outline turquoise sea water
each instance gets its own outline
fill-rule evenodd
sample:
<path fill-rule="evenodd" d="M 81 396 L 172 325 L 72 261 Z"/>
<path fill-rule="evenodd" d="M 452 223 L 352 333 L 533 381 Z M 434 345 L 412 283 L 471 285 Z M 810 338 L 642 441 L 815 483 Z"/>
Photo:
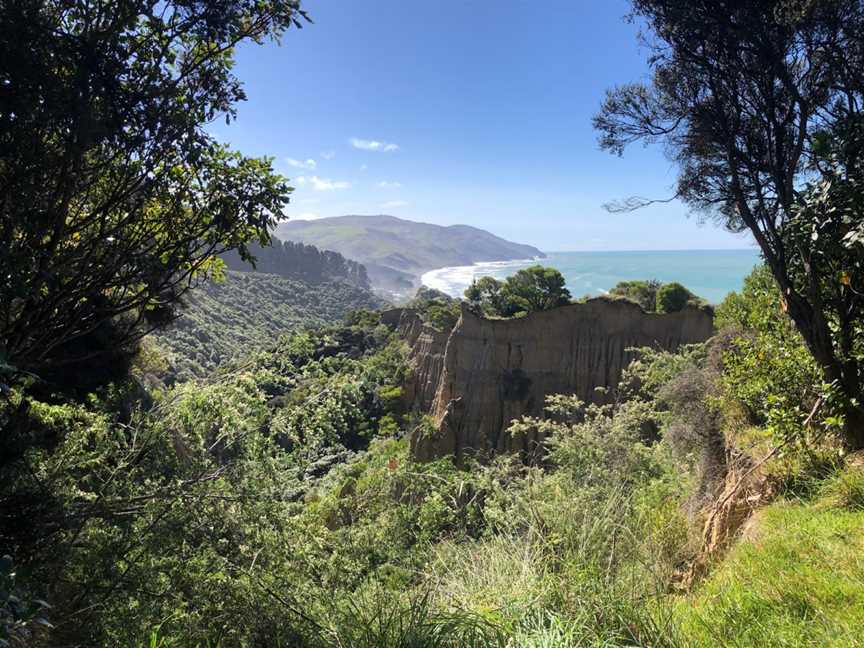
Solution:
<path fill-rule="evenodd" d="M 643 251 L 601 252 L 563 252 L 549 253 L 546 259 L 505 262 L 493 262 L 434 270 L 423 275 L 423 284 L 459 297 L 475 277 L 486 276 L 505 278 L 519 269 L 538 263 L 557 268 L 564 276 L 573 297 L 603 294 L 622 280 L 655 279 L 665 282 L 677 281 L 683 284 L 696 294 L 712 303 L 719 303 L 729 292 L 739 290 L 745 277 L 760 260 L 757 250 L 743 250 Z"/>

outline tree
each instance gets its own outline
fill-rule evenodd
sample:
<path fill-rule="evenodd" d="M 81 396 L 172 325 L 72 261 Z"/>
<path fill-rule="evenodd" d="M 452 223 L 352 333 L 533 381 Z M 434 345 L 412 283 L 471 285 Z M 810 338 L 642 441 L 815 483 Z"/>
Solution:
<path fill-rule="evenodd" d="M 461 314 L 458 300 L 439 290 L 424 286 L 420 286 L 414 298 L 407 303 L 407 307 L 416 310 L 426 323 L 441 331 L 449 331 L 453 329 L 458 321 Z"/>
<path fill-rule="evenodd" d="M 633 18 L 644 21 L 653 77 L 651 84 L 630 84 L 611 90 L 594 121 L 603 148 L 619 154 L 632 142 L 661 143 L 680 169 L 675 195 L 699 214 L 714 218 L 733 231 L 751 231 L 783 295 L 784 305 L 827 381 L 835 384 L 846 400 L 844 441 L 851 448 L 864 448 L 864 410 L 861 406 L 864 272 L 861 246 L 854 243 L 861 220 L 862 134 L 864 95 L 864 8 L 859 0 L 736 0 L 721 3 L 715 0 L 632 0 Z M 616 208 L 629 210 L 651 202 L 637 197 Z"/>
<path fill-rule="evenodd" d="M 634 301 L 640 305 L 647 312 L 652 312 L 656 310 L 657 304 L 657 293 L 662 284 L 657 280 L 647 280 L 645 281 L 636 280 L 632 281 L 624 281 L 620 282 L 608 292 L 611 296 L 625 297 Z"/>
<path fill-rule="evenodd" d="M 515 309 L 528 312 L 547 310 L 570 303 L 571 296 L 565 285 L 564 277 L 557 269 L 536 265 L 518 271 L 505 281 L 504 292 L 508 300 Z"/>
<path fill-rule="evenodd" d="M 689 290 L 679 283 L 672 282 L 667 284 L 663 284 L 658 290 L 656 294 L 656 311 L 662 313 L 669 313 L 678 312 L 682 310 L 694 296 Z"/>
<path fill-rule="evenodd" d="M 571 296 L 565 285 L 565 281 L 559 270 L 537 265 L 520 270 L 506 279 L 503 283 L 491 277 L 483 277 L 473 282 L 465 292 L 466 299 L 485 314 L 501 317 L 511 317 L 521 312 L 530 312 L 546 310 L 570 303 Z"/>
<path fill-rule="evenodd" d="M 478 279 L 473 280 L 470 286 L 465 290 L 464 295 L 469 304 L 487 316 L 510 316 L 505 314 L 510 310 L 502 293 L 504 283 L 490 276 L 485 276 Z"/>
<path fill-rule="evenodd" d="M 243 42 L 276 38 L 305 17 L 298 0 L 204 2 L 197 0 L 125 0 L 113 1 L 27 0 L 3 5 L 0 11 L 0 148 L 0 246 L 0 366 L 7 375 L 28 372 L 44 377 L 73 378 L 87 362 L 132 346 L 151 328 L 169 322 L 182 295 L 199 280 L 219 275 L 222 265 L 215 255 L 234 248 L 246 258 L 250 241 L 265 244 L 292 191 L 284 178 L 273 173 L 270 160 L 246 158 L 213 140 L 204 126 L 221 115 L 229 122 L 245 92 L 232 71 L 234 47 Z"/>

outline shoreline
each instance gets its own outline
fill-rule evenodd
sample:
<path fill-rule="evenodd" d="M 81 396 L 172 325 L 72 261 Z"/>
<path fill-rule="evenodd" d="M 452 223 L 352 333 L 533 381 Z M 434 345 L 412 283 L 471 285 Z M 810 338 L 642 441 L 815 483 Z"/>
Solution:
<path fill-rule="evenodd" d="M 500 280 L 519 270 L 538 263 L 558 269 L 564 276 L 573 297 L 605 295 L 619 281 L 656 279 L 665 283 L 678 281 L 707 301 L 718 304 L 729 292 L 741 290 L 744 278 L 760 260 L 758 251 L 746 248 L 705 250 L 550 252 L 543 258 L 537 258 L 479 262 L 469 265 L 435 268 L 419 275 L 420 284 L 440 291 L 452 297 L 460 298 L 473 279 L 482 276 L 492 276 Z"/>
<path fill-rule="evenodd" d="M 441 291 L 453 297 L 461 297 L 464 288 L 455 293 L 452 287 L 455 282 L 449 282 L 442 277 L 446 275 L 454 275 L 462 277 L 470 277 L 467 282 L 466 287 L 470 284 L 474 277 L 478 276 L 478 270 L 485 268 L 495 269 L 513 266 L 515 270 L 521 269 L 520 266 L 528 267 L 548 259 L 548 254 L 543 257 L 535 257 L 528 259 L 519 259 L 500 261 L 479 261 L 470 265 L 458 266 L 447 266 L 430 270 L 421 274 L 419 278 L 421 285 Z"/>

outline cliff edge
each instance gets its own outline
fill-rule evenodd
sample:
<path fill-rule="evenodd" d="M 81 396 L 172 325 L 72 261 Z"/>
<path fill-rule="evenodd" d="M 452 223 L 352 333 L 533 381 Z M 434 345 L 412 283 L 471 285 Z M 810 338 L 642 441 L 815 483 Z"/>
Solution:
<path fill-rule="evenodd" d="M 395 326 L 410 345 L 413 376 L 406 391 L 416 409 L 430 414 L 434 422 L 434 433 L 416 431 L 411 438 L 412 454 L 421 461 L 451 455 L 458 461 L 468 452 L 483 455 L 523 449 L 505 432 L 510 422 L 524 415 L 542 416 L 546 396 L 555 393 L 575 394 L 584 402 L 604 403 L 613 396 L 597 389 L 616 387 L 623 371 L 634 358 L 631 348 L 644 346 L 673 351 L 681 345 L 705 341 L 713 334 L 713 316 L 709 309 L 688 307 L 680 312 L 667 314 L 647 313 L 630 301 L 598 298 L 514 319 L 484 319 L 463 305 L 460 319 L 449 335 L 423 325 L 415 311 L 404 309 L 388 312 L 388 324 Z"/>

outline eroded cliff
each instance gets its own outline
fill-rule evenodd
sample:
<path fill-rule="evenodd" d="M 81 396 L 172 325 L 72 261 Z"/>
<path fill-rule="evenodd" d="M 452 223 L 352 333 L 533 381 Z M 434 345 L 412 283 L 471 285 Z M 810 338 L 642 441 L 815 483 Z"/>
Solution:
<path fill-rule="evenodd" d="M 524 415 L 542 415 L 546 395 L 558 393 L 574 394 L 586 402 L 602 403 L 612 396 L 596 389 L 616 387 L 624 368 L 634 359 L 630 348 L 648 346 L 667 350 L 706 340 L 713 333 L 713 316 L 707 309 L 689 308 L 673 314 L 645 313 L 639 306 L 628 301 L 599 298 L 515 319 L 499 320 L 481 318 L 463 306 L 460 320 L 449 335 L 424 326 L 414 311 L 391 311 L 391 322 L 411 345 L 413 378 L 407 390 L 416 408 L 433 416 L 434 433 L 414 433 L 411 452 L 421 461 L 453 454 L 458 460 L 467 453 L 487 454 L 521 449 L 522 440 L 512 440 L 506 431 L 510 422 Z"/>

